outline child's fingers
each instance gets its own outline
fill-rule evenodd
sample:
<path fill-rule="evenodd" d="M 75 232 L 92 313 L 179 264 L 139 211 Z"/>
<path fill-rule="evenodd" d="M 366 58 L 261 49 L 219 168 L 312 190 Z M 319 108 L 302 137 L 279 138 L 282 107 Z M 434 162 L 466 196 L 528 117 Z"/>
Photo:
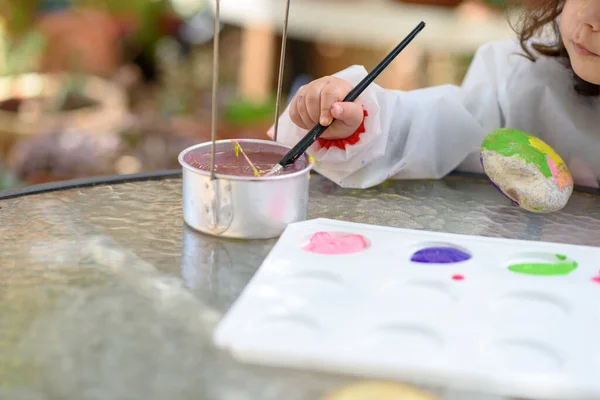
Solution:
<path fill-rule="evenodd" d="M 325 125 L 330 125 L 334 117 L 331 113 L 330 107 L 335 103 L 342 101 L 352 88 L 350 84 L 342 79 L 331 77 L 325 77 L 314 81 L 306 86 L 301 88 L 292 100 L 289 109 L 289 114 L 292 121 L 301 128 L 306 129 L 311 129 L 318 123 Z M 343 118 L 350 118 L 350 124 L 353 124 L 352 115 L 344 115 Z M 347 125 L 345 130 L 349 130 Z"/>
<path fill-rule="evenodd" d="M 363 108 L 361 104 L 357 102 L 340 102 L 332 105 L 331 110 L 333 117 L 337 120 L 350 127 L 357 128 L 364 119 L 364 115 Z"/>
<path fill-rule="evenodd" d="M 289 107 L 289 111 L 290 119 L 299 127 L 303 129 L 311 129 L 305 123 L 301 114 L 300 113 L 300 107 L 304 107 L 304 93 L 301 89 L 293 98 Z"/>
<path fill-rule="evenodd" d="M 352 102 L 339 102 L 332 105 L 331 112 L 336 121 L 332 125 L 332 132 L 337 136 L 344 138 L 350 135 L 357 130 L 363 120 L 364 116 L 362 105 Z"/>
<path fill-rule="evenodd" d="M 297 109 L 299 116 L 302 121 L 304 129 L 311 129 L 315 124 L 311 118 L 309 112 L 307 108 L 307 103 L 306 99 L 307 93 L 311 90 L 307 90 L 307 91 L 299 95 L 297 102 Z"/>
<path fill-rule="evenodd" d="M 328 84 L 328 80 L 324 79 L 319 80 L 315 81 L 307 92 L 305 98 L 305 106 L 311 122 L 313 126 L 317 124 L 319 120 L 320 114 L 321 94 L 323 90 Z"/>
<path fill-rule="evenodd" d="M 320 124 L 325 126 L 329 125 L 334 117 L 331 112 L 331 106 L 338 102 L 341 102 L 350 91 L 352 87 L 344 81 L 339 80 L 326 85 L 323 89 L 321 94 L 320 111 Z"/>

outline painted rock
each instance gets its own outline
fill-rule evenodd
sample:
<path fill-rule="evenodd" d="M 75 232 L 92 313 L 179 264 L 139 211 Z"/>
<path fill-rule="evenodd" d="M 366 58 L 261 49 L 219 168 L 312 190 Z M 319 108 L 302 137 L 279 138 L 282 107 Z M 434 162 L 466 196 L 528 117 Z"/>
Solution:
<path fill-rule="evenodd" d="M 573 179 L 565 163 L 551 147 L 537 137 L 515 129 L 503 128 L 490 133 L 484 140 L 481 147 L 481 162 L 485 172 L 495 186 L 505 195 L 515 203 L 528 211 L 540 213 L 558 211 L 566 205 L 573 191 Z"/>
<path fill-rule="evenodd" d="M 409 386 L 388 382 L 379 382 L 374 381 L 370 382 L 364 382 L 350 385 L 337 390 L 321 399 L 323 400 L 437 400 L 437 398 L 425 392 Z"/>

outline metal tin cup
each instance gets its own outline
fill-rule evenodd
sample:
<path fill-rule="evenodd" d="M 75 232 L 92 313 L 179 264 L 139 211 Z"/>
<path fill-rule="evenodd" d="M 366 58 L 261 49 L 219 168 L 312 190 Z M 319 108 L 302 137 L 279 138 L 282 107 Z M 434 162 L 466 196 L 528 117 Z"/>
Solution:
<path fill-rule="evenodd" d="M 178 158 L 182 167 L 183 213 L 185 223 L 195 230 L 217 236 L 244 239 L 266 239 L 278 237 L 290 223 L 302 221 L 307 218 L 310 174 L 313 164 L 308 158 L 306 154 L 302 155 L 307 166 L 303 169 L 293 173 L 263 177 L 245 176 L 235 176 L 216 174 L 216 179 L 211 179 L 210 171 L 196 168 L 185 162 L 185 156 L 192 151 L 196 155 L 210 155 L 212 148 L 212 142 L 206 142 L 188 148 L 181 152 Z M 248 154 L 259 151 L 278 153 L 283 157 L 291 148 L 272 141 L 249 139 L 236 140 Z M 234 152 L 231 140 L 220 140 L 215 143 L 215 153 Z"/>

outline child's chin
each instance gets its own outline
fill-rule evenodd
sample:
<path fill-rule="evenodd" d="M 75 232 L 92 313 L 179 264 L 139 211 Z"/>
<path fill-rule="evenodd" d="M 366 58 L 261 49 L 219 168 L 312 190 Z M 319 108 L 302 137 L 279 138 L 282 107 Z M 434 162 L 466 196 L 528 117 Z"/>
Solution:
<path fill-rule="evenodd" d="M 576 75 L 582 80 L 588 83 L 596 85 L 600 85 L 600 61 L 598 61 L 594 67 L 586 65 L 584 66 L 579 66 L 573 65 L 573 70 Z"/>

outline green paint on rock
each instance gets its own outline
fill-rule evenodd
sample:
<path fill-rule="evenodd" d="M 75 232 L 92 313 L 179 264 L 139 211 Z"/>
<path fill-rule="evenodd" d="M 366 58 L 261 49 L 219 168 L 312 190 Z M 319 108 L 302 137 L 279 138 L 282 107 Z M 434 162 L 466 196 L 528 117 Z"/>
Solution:
<path fill-rule="evenodd" d="M 533 136 L 525 132 L 509 128 L 503 128 L 494 131 L 488 135 L 483 141 L 481 148 L 487 150 L 496 152 L 507 157 L 517 157 L 535 165 L 545 177 L 553 177 L 547 161 L 547 155 L 531 145 L 529 141 Z"/>
<path fill-rule="evenodd" d="M 560 254 L 555 255 L 559 262 L 553 263 L 523 263 L 510 265 L 508 269 L 513 272 L 523 274 L 543 276 L 554 276 L 567 275 L 572 272 L 578 267 L 578 263 L 574 261 L 566 261 L 568 256 Z"/>

